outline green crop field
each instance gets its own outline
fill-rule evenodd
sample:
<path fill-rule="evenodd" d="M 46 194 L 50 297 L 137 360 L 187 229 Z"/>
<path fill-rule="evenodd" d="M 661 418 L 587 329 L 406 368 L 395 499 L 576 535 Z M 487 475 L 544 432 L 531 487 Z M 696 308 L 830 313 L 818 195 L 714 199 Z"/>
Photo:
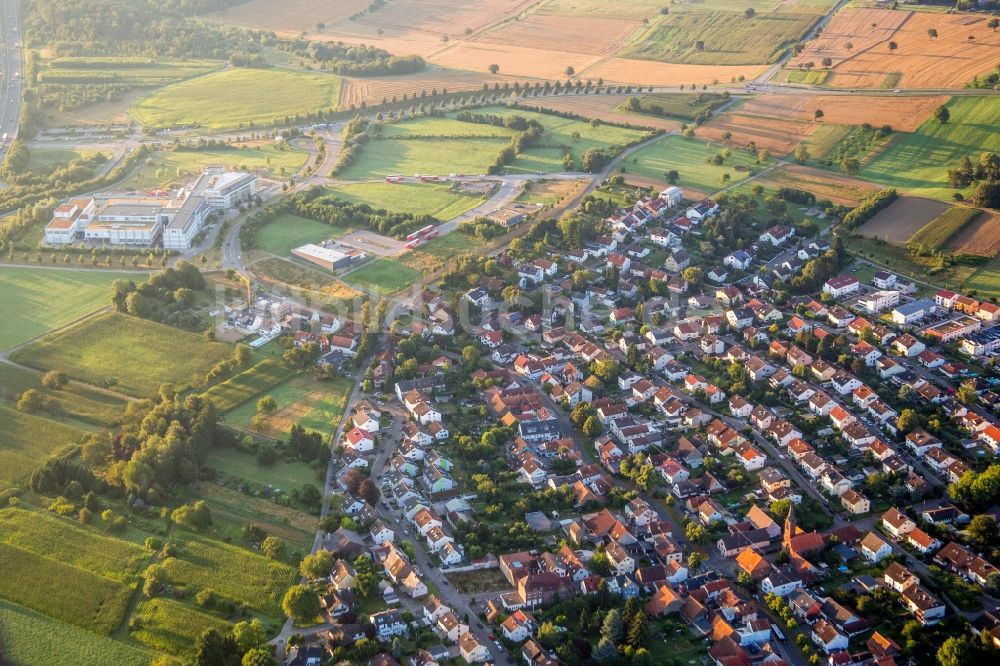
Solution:
<path fill-rule="evenodd" d="M 654 25 L 649 32 L 624 50 L 621 55 L 632 58 L 677 63 L 713 65 L 750 65 L 774 62 L 783 50 L 802 37 L 819 18 L 819 14 L 797 13 L 772 13 L 760 12 L 748 19 L 742 11 L 702 11 L 674 11 Z"/>
<path fill-rule="evenodd" d="M 286 177 L 295 173 L 304 166 L 308 157 L 308 152 L 274 142 L 250 145 L 198 150 L 187 150 L 179 148 L 154 152 L 146 162 L 140 165 L 134 175 L 124 182 L 123 186 L 143 190 L 163 187 L 171 183 L 190 181 L 207 166 L 220 165 L 234 170 L 251 171 L 259 170 L 277 178 Z"/>
<path fill-rule="evenodd" d="M 218 629 L 226 631 L 232 626 L 229 622 L 168 599 L 153 598 L 139 604 L 133 617 L 140 621 L 139 628 L 131 631 L 132 637 L 144 644 L 172 655 L 188 654 L 193 651 L 195 641 L 207 629 Z"/>
<path fill-rule="evenodd" d="M 275 387 L 287 379 L 292 373 L 282 361 L 268 358 L 258 363 L 237 375 L 223 382 L 212 387 L 202 396 L 213 401 L 219 413 L 228 411 Z"/>
<path fill-rule="evenodd" d="M 203 76 L 166 87 L 138 100 L 128 111 L 140 123 L 148 127 L 168 127 L 180 125 L 195 124 L 214 129 L 234 128 L 251 123 L 267 123 L 300 113 L 332 109 L 338 106 L 341 78 L 327 74 L 279 69 L 235 68 Z"/>
<path fill-rule="evenodd" d="M 382 294 L 389 294 L 394 293 L 412 284 L 422 276 L 419 272 L 397 261 L 380 258 L 374 260 L 343 276 L 344 281 L 350 286 L 360 289 L 375 290 Z"/>
<path fill-rule="evenodd" d="M 939 250 L 947 246 L 950 240 L 956 236 L 962 229 L 981 215 L 982 211 L 978 209 L 965 207 L 953 207 L 946 210 L 910 236 L 906 245 L 912 245 L 934 250 Z"/>
<path fill-rule="evenodd" d="M 749 177 L 749 169 L 761 168 L 749 154 L 739 150 L 733 150 L 731 156 L 721 165 L 710 164 L 707 160 L 723 151 L 724 147 L 697 139 L 673 135 L 665 137 L 661 140 L 634 153 L 623 165 L 625 175 L 636 175 L 665 182 L 665 173 L 671 170 L 677 170 L 679 174 L 678 184 L 705 194 L 711 194 L 727 186 L 721 181 L 724 174 L 730 174 L 732 184 Z"/>
<path fill-rule="evenodd" d="M 722 94 L 716 93 L 700 93 L 695 95 L 681 94 L 655 93 L 636 96 L 639 106 L 635 113 L 657 116 L 665 116 L 687 120 L 694 120 L 698 115 L 718 107 L 726 101 Z M 618 106 L 620 110 L 629 111 L 628 101 Z"/>
<path fill-rule="evenodd" d="M 56 557 L 59 561 L 105 577 L 126 582 L 134 580 L 149 561 L 149 555 L 141 546 L 125 540 L 109 537 L 65 519 L 47 513 L 15 508 L 0 510 L 0 541 L 43 556 Z"/>
<path fill-rule="evenodd" d="M 231 347 L 223 343 L 207 341 L 203 336 L 186 332 L 161 324 L 117 313 L 108 313 L 42 339 L 16 352 L 13 358 L 19 363 L 41 369 L 59 369 L 76 379 L 98 386 L 112 386 L 117 390 L 136 396 L 153 396 L 163 382 L 170 382 L 179 388 L 191 384 L 193 376 L 202 377 L 219 361 L 230 355 Z"/>
<path fill-rule="evenodd" d="M 789 70 L 786 74 L 786 81 L 793 83 L 797 83 L 817 85 L 821 85 L 825 82 L 829 75 L 829 70 Z"/>
<path fill-rule="evenodd" d="M 440 185 L 417 183 L 354 183 L 331 186 L 327 189 L 335 197 L 355 203 L 362 203 L 393 212 L 432 216 L 442 221 L 449 221 L 481 203 L 484 198 L 453 191 L 449 185 Z"/>
<path fill-rule="evenodd" d="M 131 590 L 128 586 L 67 564 L 0 542 L 0 562 L 3 562 L 4 575 L 0 577 L 0 598 L 22 605 L 60 620 L 106 635 L 117 627 L 124 615 Z"/>
<path fill-rule="evenodd" d="M 255 234 L 255 241 L 257 249 L 280 256 L 288 256 L 293 248 L 310 243 L 319 243 L 326 240 L 341 237 L 350 230 L 333 226 L 314 220 L 287 213 L 281 213 L 270 222 L 259 228 Z"/>
<path fill-rule="evenodd" d="M 3 316 L 0 320 L 0 349 L 9 348 L 32 339 L 54 328 L 63 326 L 92 312 L 110 303 L 110 285 L 114 279 L 144 279 L 145 273 L 121 273 L 98 271 L 78 271 L 36 268 L 0 267 L 0 301 L 3 305 Z"/>
<path fill-rule="evenodd" d="M 84 436 L 84 432 L 41 417 L 27 414 L 0 406 L 0 490 L 25 481 L 32 471 L 47 457 L 55 452 L 64 450 L 79 444 Z"/>
<path fill-rule="evenodd" d="M 42 373 L 0 362 L 0 402 L 5 402 L 13 407 L 22 392 L 29 389 L 38 390 L 44 397 L 57 400 L 61 407 L 59 414 L 51 415 L 45 414 L 48 418 L 61 421 L 65 419 L 71 426 L 76 421 L 86 425 L 111 426 L 121 415 L 125 406 L 125 401 L 116 396 L 105 393 L 83 384 L 73 383 L 58 389 L 43 388 L 41 381 Z"/>
<path fill-rule="evenodd" d="M 55 664 L 86 664 L 90 666 L 148 666 L 155 655 L 150 651 L 58 621 L 19 605 L 0 600 L 0 644 L 4 658 L 19 666 L 51 666 Z"/>
<path fill-rule="evenodd" d="M 981 152 L 1000 152 L 1000 134 L 995 130 L 1000 123 L 1000 107 L 992 97 L 954 97 L 947 105 L 950 112 L 950 122 L 943 124 L 931 117 L 915 133 L 899 134 L 890 146 L 861 171 L 861 177 L 911 194 L 951 201 L 954 190 L 949 187 L 947 171 L 957 167 L 962 156 L 969 156 L 975 165 Z"/>
<path fill-rule="evenodd" d="M 246 605 L 256 611 L 273 616 L 281 616 L 280 601 L 286 590 L 298 577 L 298 572 L 287 565 L 269 560 L 262 556 L 241 548 L 205 538 L 187 534 L 177 539 L 181 556 L 167 559 L 163 562 L 169 580 L 172 584 L 184 586 L 192 594 L 204 588 L 211 588 L 224 597 Z"/>

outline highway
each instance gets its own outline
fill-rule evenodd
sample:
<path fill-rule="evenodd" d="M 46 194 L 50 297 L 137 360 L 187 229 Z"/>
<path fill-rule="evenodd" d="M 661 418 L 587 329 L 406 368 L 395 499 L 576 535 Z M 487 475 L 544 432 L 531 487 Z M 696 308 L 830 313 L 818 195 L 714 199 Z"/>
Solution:
<path fill-rule="evenodd" d="M 0 162 L 4 160 L 17 131 L 20 113 L 23 70 L 22 53 L 17 0 L 0 0 L 0 21 L 2 21 L 2 33 L 0 33 L 0 89 L 0 135 L 7 135 L 7 139 L 0 148 Z"/>

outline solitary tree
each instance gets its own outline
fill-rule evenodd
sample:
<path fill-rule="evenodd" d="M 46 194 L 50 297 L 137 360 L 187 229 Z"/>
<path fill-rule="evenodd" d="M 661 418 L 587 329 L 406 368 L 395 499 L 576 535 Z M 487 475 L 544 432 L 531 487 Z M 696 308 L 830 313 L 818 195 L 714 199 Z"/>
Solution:
<path fill-rule="evenodd" d="M 299 622 L 309 622 L 319 614 L 321 609 L 318 596 L 312 589 L 304 585 L 294 585 L 286 593 L 282 602 L 282 608 L 287 616 Z"/>
<path fill-rule="evenodd" d="M 489 73 L 494 74 L 494 75 L 498 73 L 500 68 L 498 64 L 490 64 L 488 68 Z"/>
<path fill-rule="evenodd" d="M 817 122 L 821 120 L 824 116 L 824 112 L 820 109 L 816 109 L 814 113 L 814 118 Z"/>
<path fill-rule="evenodd" d="M 999 26 L 1000 28 L 1000 19 L 994 18 L 987 23 L 987 25 L 994 31 L 996 31 Z"/>
<path fill-rule="evenodd" d="M 748 19 L 752 19 L 755 15 L 756 13 L 754 8 L 751 7 L 746 9 L 744 13 L 746 18 Z"/>
<path fill-rule="evenodd" d="M 950 119 L 950 112 L 946 105 L 940 105 L 935 111 L 935 118 L 941 123 L 947 123 Z"/>
<path fill-rule="evenodd" d="M 888 47 L 890 51 L 894 51 L 898 48 L 898 44 L 894 41 L 890 41 L 888 45 Z"/>
<path fill-rule="evenodd" d="M 573 76 L 575 73 L 575 68 L 571 66 L 567 66 L 565 70 L 566 77 L 567 76 Z"/>
<path fill-rule="evenodd" d="M 926 31 L 928 35 L 932 40 L 937 38 L 938 36 L 938 31 L 934 28 L 930 28 Z"/>

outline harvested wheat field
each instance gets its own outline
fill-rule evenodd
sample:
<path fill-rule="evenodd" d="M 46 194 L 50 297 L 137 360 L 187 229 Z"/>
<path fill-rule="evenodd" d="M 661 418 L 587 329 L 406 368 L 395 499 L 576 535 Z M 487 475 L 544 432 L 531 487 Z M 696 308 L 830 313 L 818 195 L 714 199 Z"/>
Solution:
<path fill-rule="evenodd" d="M 419 55 L 427 57 L 438 51 L 449 48 L 449 43 L 474 37 L 482 31 L 504 22 L 518 15 L 538 0 L 394 0 L 352 21 L 342 22 L 318 36 L 351 43 L 363 43 L 380 47 L 396 55 Z"/>
<path fill-rule="evenodd" d="M 910 12 L 884 9 L 865 9 L 847 8 L 838 12 L 817 38 L 809 42 L 801 53 L 789 62 L 788 68 L 798 68 L 800 64 L 812 61 L 818 68 L 825 57 L 831 58 L 834 68 L 844 60 L 878 44 L 888 42 L 896 31 L 910 16 Z"/>
<path fill-rule="evenodd" d="M 384 99 L 391 100 L 394 96 L 401 99 L 404 94 L 413 97 L 424 91 L 430 94 L 436 89 L 439 93 L 446 89 L 450 92 L 467 92 L 480 91 L 484 82 L 491 86 L 495 83 L 513 83 L 516 79 L 499 75 L 493 75 L 486 71 L 481 73 L 437 68 L 429 68 L 424 71 L 410 75 L 370 78 L 345 78 L 342 83 L 340 104 L 343 109 L 353 104 L 358 106 L 362 101 L 369 105 L 378 104 Z"/>
<path fill-rule="evenodd" d="M 542 46 L 547 50 L 569 53 L 590 54 L 610 54 L 619 50 L 630 35 L 642 27 L 642 21 L 622 19 L 548 15 L 533 13 L 522 19 L 484 32 L 470 41 L 474 43 L 530 48 Z"/>
<path fill-rule="evenodd" d="M 621 58 L 609 58 L 600 62 L 586 70 L 577 69 L 578 76 L 595 79 L 602 78 L 607 82 L 662 86 L 683 85 L 711 85 L 715 83 L 727 83 L 741 76 L 750 79 L 755 78 L 766 69 L 766 65 L 731 66 L 676 64 Z"/>
<path fill-rule="evenodd" d="M 210 14 L 205 17 L 225 23 L 257 29 L 273 31 L 280 34 L 292 34 L 297 35 L 302 32 L 313 33 L 320 22 L 330 26 L 366 10 L 371 0 L 338 0 L 334 3 L 327 0 L 285 0 L 279 3 L 272 0 L 252 0 L 246 3 L 234 6 L 220 12 Z"/>
<path fill-rule="evenodd" d="M 745 115 L 786 119 L 812 123 L 816 109 L 824 111 L 823 124 L 858 125 L 867 123 L 877 126 L 888 124 L 898 131 L 915 132 L 937 107 L 948 102 L 949 97 L 942 95 L 915 97 L 893 97 L 881 96 L 859 97 L 840 95 L 785 95 L 765 94 L 747 101 L 739 107 L 739 112 Z"/>
<path fill-rule="evenodd" d="M 617 110 L 617 107 L 628 99 L 629 95 L 571 95 L 532 99 L 525 99 L 520 103 L 526 107 L 537 107 L 562 112 L 577 114 L 588 119 L 597 119 L 610 123 L 620 123 L 669 131 L 677 130 L 681 124 L 673 119 L 628 113 Z"/>
<path fill-rule="evenodd" d="M 880 239 L 896 245 L 904 245 L 914 233 L 939 216 L 950 207 L 948 203 L 917 197 L 904 197 L 899 198 L 889 206 L 856 230 L 858 234 L 866 237 Z"/>
<path fill-rule="evenodd" d="M 544 42 L 539 43 L 539 48 L 514 46 L 510 45 L 465 41 L 429 56 L 428 60 L 437 65 L 452 68 L 486 72 L 491 64 L 497 64 L 501 72 L 509 75 L 557 80 L 566 79 L 566 67 L 573 67 L 579 74 L 605 57 L 597 53 L 588 54 L 574 53 L 544 49 Z"/>
<path fill-rule="evenodd" d="M 810 60 L 818 64 L 823 57 L 835 58 L 833 69 L 825 82 L 828 86 L 870 88 L 876 87 L 935 88 L 961 86 L 996 65 L 1000 43 L 1000 34 L 988 27 L 989 16 L 978 14 L 907 13 L 884 10 L 861 10 L 869 13 L 867 23 L 856 19 L 851 22 L 861 39 L 851 36 L 849 27 L 837 28 L 838 15 L 817 42 L 827 39 L 834 30 L 841 32 L 839 59 L 829 52 L 816 49 L 811 44 L 790 66 Z M 885 34 L 897 19 L 896 13 L 906 17 L 889 35 Z M 847 41 L 855 45 L 849 55 L 846 49 Z M 928 30 L 937 30 L 938 37 L 931 39 Z M 897 44 L 895 51 L 889 48 L 890 41 Z M 878 23 L 878 28 L 871 28 L 871 22 Z M 845 10 L 842 14 L 860 10 Z"/>
<path fill-rule="evenodd" d="M 758 149 L 766 149 L 776 156 L 784 156 L 790 152 L 816 128 L 816 124 L 772 118 L 753 117 L 739 113 L 723 113 L 695 131 L 698 136 L 715 142 L 746 149 L 752 142 Z M 729 140 L 725 138 L 726 133 L 732 134 Z"/>
<path fill-rule="evenodd" d="M 993 257 L 1000 253 L 1000 215 L 984 210 L 975 220 L 965 226 L 948 244 L 947 249 L 960 253 L 989 257 Z"/>
<path fill-rule="evenodd" d="M 789 164 L 782 166 L 759 177 L 756 181 L 763 185 L 777 188 L 786 187 L 810 191 L 816 195 L 818 199 L 828 199 L 834 203 L 842 205 L 855 206 L 862 200 L 880 188 L 865 181 L 851 177 L 805 166 Z"/>

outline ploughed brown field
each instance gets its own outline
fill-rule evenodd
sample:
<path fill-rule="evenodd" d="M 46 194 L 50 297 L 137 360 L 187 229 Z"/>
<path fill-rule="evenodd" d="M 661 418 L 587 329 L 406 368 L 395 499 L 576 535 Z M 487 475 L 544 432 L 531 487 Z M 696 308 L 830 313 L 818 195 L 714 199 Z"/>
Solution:
<path fill-rule="evenodd" d="M 960 253 L 991 257 L 996 256 L 1000 251 L 1000 214 L 984 211 L 979 217 L 964 227 L 948 244 L 947 249 Z"/>
<path fill-rule="evenodd" d="M 865 237 L 878 238 L 896 245 L 904 245 L 913 234 L 950 207 L 948 203 L 917 197 L 900 197 L 888 207 L 857 229 L 857 233 Z"/>
<path fill-rule="evenodd" d="M 807 190 L 815 194 L 818 199 L 828 199 L 837 204 L 853 206 L 880 188 L 870 183 L 852 177 L 802 165 L 788 164 L 771 171 L 757 179 L 760 184 L 777 188 L 784 187 Z"/>
<path fill-rule="evenodd" d="M 751 142 L 759 149 L 767 149 L 772 155 L 780 157 L 787 155 L 806 137 L 815 129 L 815 124 L 789 120 L 749 116 L 742 113 L 722 113 L 695 131 L 697 135 L 712 141 L 745 149 Z M 732 136 L 726 140 L 727 133 Z"/>

